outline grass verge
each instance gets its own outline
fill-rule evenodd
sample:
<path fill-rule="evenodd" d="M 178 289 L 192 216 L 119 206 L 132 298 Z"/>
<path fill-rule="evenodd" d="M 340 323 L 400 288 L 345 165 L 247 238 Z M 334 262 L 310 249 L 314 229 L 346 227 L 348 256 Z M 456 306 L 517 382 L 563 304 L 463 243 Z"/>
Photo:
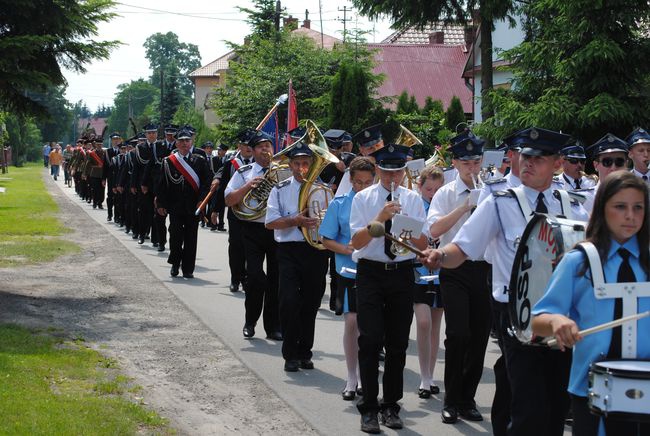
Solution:
<path fill-rule="evenodd" d="M 137 402 L 138 386 L 131 386 L 131 380 L 116 369 L 116 362 L 87 347 L 80 340 L 72 341 L 64 339 L 58 331 L 34 331 L 13 325 L 0 325 L 0 423 L 0 434 L 39 434 L 58 435 L 81 434 L 107 435 L 126 434 L 173 434 L 166 420 Z"/>
<path fill-rule="evenodd" d="M 57 217 L 58 207 L 47 191 L 42 177 L 44 169 L 40 164 L 29 164 L 20 168 L 11 167 L 9 173 L 0 175 L 0 187 L 6 188 L 5 192 L 0 194 L 0 267 L 14 267 L 29 264 L 51 261 L 62 255 L 78 252 L 80 248 L 75 244 L 65 240 L 59 237 L 69 232 Z"/>

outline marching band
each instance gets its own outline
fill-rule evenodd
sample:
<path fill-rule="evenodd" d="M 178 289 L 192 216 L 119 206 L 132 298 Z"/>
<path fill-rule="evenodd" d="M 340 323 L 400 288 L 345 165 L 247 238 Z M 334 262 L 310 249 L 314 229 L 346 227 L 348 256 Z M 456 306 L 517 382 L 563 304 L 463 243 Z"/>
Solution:
<path fill-rule="evenodd" d="M 317 313 L 326 290 L 326 274 L 330 267 L 330 308 L 345 319 L 343 343 L 347 372 L 342 400 L 357 401 L 362 432 L 380 433 L 380 424 L 393 429 L 403 429 L 399 401 L 404 396 L 403 374 L 412 320 L 416 318 L 421 385 L 407 388 L 424 400 L 441 392 L 432 379 L 439 343 L 441 317 L 445 319 L 445 362 L 442 422 L 483 421 L 474 398 L 482 376 L 485 353 L 491 330 L 502 352 L 494 367 L 496 389 L 490 413 L 494 435 L 562 435 L 568 419 L 574 435 L 650 435 L 650 318 L 640 318 L 650 309 L 649 196 L 650 133 L 638 127 L 624 140 L 609 133 L 587 148 L 564 133 L 533 127 L 514 132 L 502 141 L 503 165 L 489 168 L 483 166 L 484 141 L 468 129 L 451 139 L 452 166 L 448 167 L 435 155 L 422 170 L 407 165 L 417 138 L 401 135 L 393 142 L 384 142 L 381 125 L 370 126 L 353 135 L 335 128 L 324 132 L 311 121 L 293 133 L 294 141 L 273 155 L 273 138 L 259 129 L 246 129 L 237 136 L 237 149 L 228 153 L 225 144 L 196 146 L 193 127 L 148 124 L 138 136 L 124 140 L 118 132 L 110 134 L 110 147 L 102 149 L 102 137 L 86 136 L 67 152 L 64 171 L 83 200 L 102 210 L 106 199 L 107 218 L 143 245 L 147 239 L 162 253 L 169 247 L 170 276 L 193 279 L 199 223 L 206 223 L 212 230 L 227 231 L 231 292 L 245 291 L 243 339 L 254 338 L 260 316 L 267 339 L 281 343 L 285 371 L 311 370 Z M 584 168 L 589 157 L 597 174 L 585 175 Z M 380 392 L 379 369 L 383 357 L 383 387 Z M 621 327 L 606 324 L 624 317 Z M 352 143 L 358 145 L 359 157 L 352 153 Z"/>

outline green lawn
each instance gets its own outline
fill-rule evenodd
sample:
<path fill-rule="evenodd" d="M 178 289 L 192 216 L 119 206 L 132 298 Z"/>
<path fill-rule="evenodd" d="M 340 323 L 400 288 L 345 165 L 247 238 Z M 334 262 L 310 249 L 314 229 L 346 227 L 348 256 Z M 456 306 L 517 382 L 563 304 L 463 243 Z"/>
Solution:
<path fill-rule="evenodd" d="M 74 252 L 79 250 L 78 246 L 60 237 L 69 231 L 57 217 L 58 207 L 46 190 L 42 177 L 45 170 L 41 164 L 29 164 L 20 168 L 10 167 L 8 174 L 0 174 L 0 187 L 6 188 L 5 192 L 0 194 L 0 267 L 10 267 L 50 261 L 62 255 Z"/>
<path fill-rule="evenodd" d="M 172 434 L 166 420 L 139 404 L 136 395 L 140 388 L 131 385 L 131 380 L 119 373 L 116 362 L 85 346 L 82 340 L 65 340 L 58 331 L 32 331 L 13 325 L 0 325 L 0 434 L 25 435 L 61 435 L 82 434 L 105 435 L 149 434 Z"/>

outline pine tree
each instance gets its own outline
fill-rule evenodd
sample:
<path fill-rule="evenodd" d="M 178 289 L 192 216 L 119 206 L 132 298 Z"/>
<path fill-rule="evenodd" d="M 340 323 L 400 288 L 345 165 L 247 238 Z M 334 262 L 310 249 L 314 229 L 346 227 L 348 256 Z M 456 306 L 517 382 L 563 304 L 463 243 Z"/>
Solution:
<path fill-rule="evenodd" d="M 409 96 L 406 90 L 404 90 L 400 95 L 397 102 L 396 111 L 397 114 L 404 114 L 409 113 L 412 111 L 410 109 Z"/>
<path fill-rule="evenodd" d="M 456 127 L 462 123 L 466 123 L 466 118 L 464 112 L 460 99 L 456 95 L 451 100 L 446 112 L 445 116 L 447 128 L 452 131 L 456 131 Z"/>

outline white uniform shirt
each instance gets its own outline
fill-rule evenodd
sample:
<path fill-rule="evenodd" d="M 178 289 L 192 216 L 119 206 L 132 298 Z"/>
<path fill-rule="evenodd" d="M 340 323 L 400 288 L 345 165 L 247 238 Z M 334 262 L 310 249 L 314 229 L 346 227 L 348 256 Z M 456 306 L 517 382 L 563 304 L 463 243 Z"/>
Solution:
<path fill-rule="evenodd" d="M 288 216 L 293 216 L 298 214 L 298 209 L 299 191 L 303 183 L 296 181 L 293 176 L 273 187 L 268 198 L 267 205 L 265 224 L 269 223 Z M 304 241 L 304 237 L 300 229 L 296 226 L 283 229 L 274 229 L 274 238 L 278 243 L 287 242 L 299 242 Z"/>
<path fill-rule="evenodd" d="M 437 191 L 433 197 L 429 208 L 426 225 L 426 234 L 430 237 L 429 229 L 431 225 L 450 213 L 465 202 L 469 195 L 470 188 L 461 180 L 460 176 L 457 175 L 455 180 L 443 186 Z M 440 236 L 440 247 L 450 243 L 454 237 L 470 215 L 469 211 L 460 217 L 458 221 L 445 233 Z"/>
<path fill-rule="evenodd" d="M 262 177 L 265 173 L 264 169 L 257 162 L 240 168 L 231 178 L 224 192 L 224 197 L 244 186 L 247 182 L 256 177 Z M 264 223 L 264 216 L 252 221 L 255 222 Z M 248 209 L 244 208 L 244 212 L 248 212 Z"/>
<path fill-rule="evenodd" d="M 563 173 L 559 179 L 563 182 L 564 188 L 562 189 L 569 191 L 577 189 L 582 189 L 592 187 L 597 183 L 593 179 L 585 176 L 580 176 L 580 188 L 576 188 L 576 179 L 573 178 L 565 173 Z"/>
<path fill-rule="evenodd" d="M 638 177 L 643 179 L 645 176 L 645 179 L 644 180 L 647 185 L 650 186 L 650 170 L 648 170 L 645 174 L 640 172 L 639 172 L 636 168 L 632 169 L 633 174 Z"/>
<path fill-rule="evenodd" d="M 493 296 L 496 301 L 503 302 L 508 302 L 508 288 L 518 242 L 526 227 L 527 221 L 523 215 L 515 197 L 497 197 L 493 195 L 480 204 L 452 241 L 472 260 L 484 258 L 492 265 Z M 553 194 L 553 188 L 544 191 L 544 201 L 550 214 L 557 215 L 562 213 L 561 203 Z M 523 185 L 524 193 L 531 209 L 535 210 L 539 192 Z M 581 205 L 572 205 L 572 220 L 587 221 L 589 216 Z"/>
<path fill-rule="evenodd" d="M 389 192 L 379 183 L 378 183 L 357 193 L 353 199 L 350 217 L 350 229 L 353 236 L 368 225 L 370 221 L 374 220 L 386 203 Z M 384 237 L 374 238 L 364 247 L 353 252 L 352 258 L 356 263 L 360 259 L 364 259 L 387 263 L 392 262 L 399 262 L 415 258 L 414 254 L 410 252 L 403 256 L 398 256 L 394 259 L 390 259 L 384 252 Z M 403 187 L 399 186 L 395 189 L 395 196 L 399 195 L 399 201 L 401 205 L 401 213 L 425 222 L 426 218 L 423 203 L 420 195 Z"/>
<path fill-rule="evenodd" d="M 484 187 L 481 191 L 479 198 L 478 203 L 479 204 L 492 195 L 493 192 L 501 191 L 516 187 L 521 185 L 521 180 L 516 176 L 510 173 L 503 178 L 497 181 L 490 183 L 484 183 Z"/>

